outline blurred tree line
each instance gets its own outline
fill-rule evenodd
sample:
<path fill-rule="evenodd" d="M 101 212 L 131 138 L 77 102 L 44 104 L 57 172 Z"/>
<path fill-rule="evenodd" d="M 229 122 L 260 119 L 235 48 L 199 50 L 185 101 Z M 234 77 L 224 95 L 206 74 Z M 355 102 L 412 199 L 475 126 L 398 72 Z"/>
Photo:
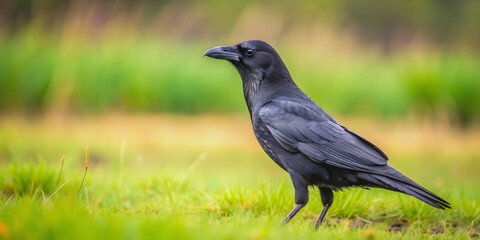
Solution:
<path fill-rule="evenodd" d="M 230 44 L 249 39 L 263 39 L 275 45 L 281 52 L 297 82 L 319 103 L 328 102 L 333 110 L 343 114 L 355 114 L 381 116 L 397 116 L 413 113 L 436 118 L 447 116 L 452 122 L 467 125 L 480 119 L 480 71 L 478 66 L 480 49 L 480 1 L 468 0 L 383 1 L 379 0 L 356 1 L 352 0 L 300 1 L 225 1 L 215 0 L 197 1 L 109 0 L 105 1 L 81 0 L 2 0 L 0 4 L 0 112 L 22 112 L 36 114 L 48 111 L 87 112 L 101 112 L 110 110 L 186 112 L 235 112 L 244 110 L 240 87 L 227 79 L 238 78 L 235 72 L 200 58 L 202 51 L 214 45 Z"/>
<path fill-rule="evenodd" d="M 94 12 L 95 24 L 92 28 L 101 28 L 109 18 L 134 16 L 140 18 L 144 28 L 151 23 L 158 20 L 159 15 L 171 15 L 161 19 L 166 22 L 160 27 L 171 32 L 179 31 L 186 38 L 195 40 L 196 38 L 213 39 L 223 38 L 226 33 L 230 33 L 241 15 L 247 13 L 255 5 L 275 13 L 282 23 L 282 32 L 287 32 L 297 24 L 308 25 L 319 19 L 340 29 L 347 29 L 355 32 L 356 36 L 366 44 L 378 44 L 385 52 L 389 52 L 400 45 L 407 44 L 419 37 L 425 38 L 429 42 L 443 48 L 450 48 L 460 46 L 476 51 L 480 51 L 480 2 L 475 0 L 426 0 L 422 1 L 410 0 L 392 2 L 377 0 L 358 1 L 350 0 L 303 1 L 299 2 L 284 1 L 231 1 L 209 0 L 205 1 L 143 0 L 132 1 L 128 0 L 85 1 L 81 0 L 2 0 L 0 4 L 0 23 L 6 32 L 14 32 L 34 21 L 42 21 L 46 28 L 57 26 L 59 22 L 65 21 L 74 11 Z M 186 24 L 176 20 L 184 20 L 185 17 L 190 18 L 190 23 L 195 25 L 186 30 L 177 26 Z"/>

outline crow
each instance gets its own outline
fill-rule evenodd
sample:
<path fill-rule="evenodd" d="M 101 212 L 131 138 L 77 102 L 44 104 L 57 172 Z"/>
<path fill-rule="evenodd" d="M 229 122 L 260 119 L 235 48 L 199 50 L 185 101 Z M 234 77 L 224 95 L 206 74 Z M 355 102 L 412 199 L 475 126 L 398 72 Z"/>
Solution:
<path fill-rule="evenodd" d="M 277 164 L 289 174 L 295 190 L 295 206 L 282 222 L 287 223 L 307 204 L 309 197 L 309 186 L 318 187 L 320 194 L 323 208 L 314 228 L 317 228 L 321 225 L 328 210 L 332 205 L 334 197 L 333 192 L 351 187 L 376 188 L 381 188 L 408 194 L 436 208 L 444 210 L 451 207 L 448 202 L 408 178 L 388 164 L 388 158 L 385 153 L 372 143 L 358 134 L 338 123 L 299 88 L 292 79 L 286 66 L 277 52 L 271 45 L 259 40 L 243 41 L 233 46 L 221 46 L 212 48 L 206 51 L 203 56 L 219 59 L 228 60 L 236 69 L 241 76 L 244 96 L 250 115 L 255 137 L 268 156 Z"/>

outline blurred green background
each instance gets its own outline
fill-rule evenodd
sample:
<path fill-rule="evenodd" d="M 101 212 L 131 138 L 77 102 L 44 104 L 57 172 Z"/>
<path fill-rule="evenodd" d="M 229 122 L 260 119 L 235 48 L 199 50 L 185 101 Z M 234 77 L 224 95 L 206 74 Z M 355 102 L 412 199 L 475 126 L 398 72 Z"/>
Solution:
<path fill-rule="evenodd" d="M 192 113 L 232 113 L 245 111 L 239 77 L 233 68 L 219 62 L 201 58 L 204 50 L 217 45 L 228 45 L 251 39 L 262 39 L 272 44 L 280 53 L 300 87 L 329 112 L 347 116 L 401 117 L 408 115 L 438 119 L 452 124 L 466 126 L 480 120 L 480 1 L 418 1 L 412 0 L 392 2 L 376 1 L 304 1 L 300 2 L 280 1 L 140 1 L 114 0 L 110 1 L 4 0 L 0 4 L 0 113 L 13 112 L 29 116 L 47 113 L 100 113 L 110 111 Z"/>

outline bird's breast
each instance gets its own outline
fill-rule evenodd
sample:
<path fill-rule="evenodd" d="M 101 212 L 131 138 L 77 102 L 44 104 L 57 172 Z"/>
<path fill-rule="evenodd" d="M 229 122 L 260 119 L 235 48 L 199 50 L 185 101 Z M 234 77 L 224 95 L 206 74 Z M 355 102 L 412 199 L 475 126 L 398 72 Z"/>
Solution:
<path fill-rule="evenodd" d="M 252 124 L 255 136 L 260 145 L 269 157 L 278 165 L 285 170 L 286 170 L 284 165 L 281 161 L 279 157 L 277 155 L 274 150 L 277 146 L 278 144 L 268 129 L 265 124 L 259 121 L 252 121 Z"/>

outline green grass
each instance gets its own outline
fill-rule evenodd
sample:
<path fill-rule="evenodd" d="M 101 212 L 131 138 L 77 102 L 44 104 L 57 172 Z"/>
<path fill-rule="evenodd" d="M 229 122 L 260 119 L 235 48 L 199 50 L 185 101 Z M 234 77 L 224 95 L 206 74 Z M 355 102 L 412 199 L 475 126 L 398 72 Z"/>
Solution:
<path fill-rule="evenodd" d="M 229 143 L 219 142 L 213 148 L 204 142 L 194 141 L 197 145 L 186 147 L 184 143 L 165 147 L 166 142 L 186 142 L 197 137 L 209 139 L 209 134 L 186 135 L 180 130 L 176 132 L 179 139 L 169 138 L 151 143 L 147 134 L 135 127 L 140 122 L 159 139 L 166 133 L 149 125 L 148 117 L 137 120 L 116 119 L 126 127 L 126 133 L 119 130 L 112 133 L 101 124 L 96 126 L 84 118 L 73 120 L 86 123 L 82 128 L 66 120 L 64 130 L 59 130 L 57 124 L 34 121 L 25 126 L 15 121 L 1 121 L 0 129 L 5 134 L 0 137 L 0 237 L 12 239 L 100 239 L 111 238 L 134 239 L 294 239 L 298 238 L 371 239 L 414 239 L 423 238 L 446 239 L 478 238 L 480 231 L 480 201 L 478 152 L 475 135 L 461 134 L 457 137 L 446 129 L 435 131 L 433 150 L 427 143 L 419 153 L 392 142 L 384 143 L 389 152 L 391 164 L 422 185 L 443 197 L 452 203 L 453 210 L 442 211 L 431 207 L 409 196 L 384 190 L 349 189 L 335 194 L 334 204 L 328 213 L 326 223 L 316 232 L 313 227 L 322 207 L 317 189 L 310 189 L 310 203 L 287 225 L 279 224 L 294 205 L 294 191 L 287 174 L 279 168 L 255 145 L 250 147 L 250 139 L 240 141 L 237 148 L 227 147 Z M 176 116 L 171 122 L 154 117 L 155 122 L 166 124 L 173 129 L 183 129 L 196 122 L 199 132 L 209 124 L 218 131 L 229 132 L 231 141 L 242 139 L 243 125 L 235 123 L 235 118 L 218 119 L 207 124 L 196 118 L 190 120 Z M 90 149 L 89 169 L 75 206 L 72 207 L 83 176 L 85 143 Z M 56 184 L 62 154 L 66 155 L 60 184 Z M 445 147 L 440 140 L 450 135 L 449 152 L 442 152 Z M 140 138 L 128 134 L 124 143 L 117 136 L 138 131 Z M 107 122 L 115 128 L 116 122 L 107 117 L 94 122 Z M 422 138 L 419 129 L 413 139 Z M 390 132 L 406 132 L 407 127 Z M 463 144 L 461 148 L 454 147 L 457 141 Z M 248 119 L 245 115 L 244 124 L 248 127 Z"/>
<path fill-rule="evenodd" d="M 480 212 L 477 200 L 463 196 L 461 192 L 475 190 L 462 187 L 453 189 L 452 185 L 443 186 L 451 191 L 433 189 L 453 203 L 453 210 L 443 211 L 437 210 L 410 197 L 381 190 L 368 190 L 354 189 L 335 194 L 335 202 L 330 211 L 325 225 L 316 232 L 312 228 L 321 207 L 319 197 L 312 188 L 310 204 L 299 213 L 297 217 L 286 226 L 280 226 L 280 222 L 293 205 L 293 190 L 288 180 L 252 179 L 221 179 L 214 177 L 202 177 L 178 172 L 172 173 L 160 171 L 152 172 L 107 173 L 107 169 L 97 169 L 96 173 L 89 175 L 76 207 L 71 209 L 76 190 L 80 182 L 81 174 L 71 174 L 75 179 L 60 190 L 48 201 L 38 196 L 5 195 L 1 197 L 1 220 L 8 224 L 11 239 L 58 239 L 65 238 L 84 239 L 123 238 L 127 239 L 152 238 L 207 239 L 211 238 L 244 239 L 266 238 L 271 239 L 286 239 L 300 237 L 324 237 L 347 238 L 354 237 L 399 238 L 403 237 L 414 238 L 432 236 L 438 238 L 464 238 L 478 236 L 479 226 L 478 219 Z M 475 194 L 479 194 L 477 188 Z"/>

